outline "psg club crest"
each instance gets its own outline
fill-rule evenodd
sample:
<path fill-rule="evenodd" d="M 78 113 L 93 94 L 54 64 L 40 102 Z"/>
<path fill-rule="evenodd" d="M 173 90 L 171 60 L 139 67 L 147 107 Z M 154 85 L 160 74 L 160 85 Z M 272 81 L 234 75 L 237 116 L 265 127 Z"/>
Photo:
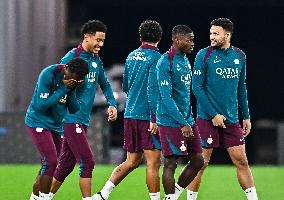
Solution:
<path fill-rule="evenodd" d="M 97 67 L 97 63 L 96 62 L 92 62 L 92 67 L 96 68 Z"/>
<path fill-rule="evenodd" d="M 207 140 L 207 143 L 210 144 L 212 144 L 213 140 L 211 136 L 211 134 Z"/>
<path fill-rule="evenodd" d="M 41 133 L 43 130 L 43 128 L 36 128 L 36 132 Z"/>
<path fill-rule="evenodd" d="M 180 150 L 183 151 L 181 152 L 186 151 L 187 148 L 186 147 L 184 143 L 186 142 L 182 141 L 181 140 L 181 145 Z"/>
<path fill-rule="evenodd" d="M 240 63 L 239 59 L 235 59 L 234 62 L 236 65 Z"/>
<path fill-rule="evenodd" d="M 82 133 L 82 130 L 79 126 L 79 124 L 76 124 L 76 133 Z"/>

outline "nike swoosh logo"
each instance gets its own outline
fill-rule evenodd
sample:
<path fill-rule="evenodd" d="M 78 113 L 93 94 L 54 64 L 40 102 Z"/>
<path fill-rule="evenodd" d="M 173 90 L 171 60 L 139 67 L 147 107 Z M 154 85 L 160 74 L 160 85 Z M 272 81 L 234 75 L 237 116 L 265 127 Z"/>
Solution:
<path fill-rule="evenodd" d="M 215 63 L 221 62 L 221 60 L 214 60 L 214 64 Z"/>

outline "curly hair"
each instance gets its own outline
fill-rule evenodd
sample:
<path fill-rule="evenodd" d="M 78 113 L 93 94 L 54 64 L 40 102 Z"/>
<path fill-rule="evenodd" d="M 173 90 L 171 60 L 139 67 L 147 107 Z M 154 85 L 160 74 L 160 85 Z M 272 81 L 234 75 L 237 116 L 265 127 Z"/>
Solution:
<path fill-rule="evenodd" d="M 84 38 L 84 34 L 89 33 L 89 34 L 93 34 L 97 32 L 101 32 L 105 33 L 107 30 L 107 28 L 105 24 L 99 20 L 90 20 L 88 21 L 82 26 L 81 31 L 81 37 Z"/>
<path fill-rule="evenodd" d="M 233 33 L 234 25 L 232 21 L 230 19 L 226 18 L 217 18 L 219 19 L 215 19 L 209 24 L 212 26 L 218 26 L 222 27 L 225 31 L 232 33 L 231 34 Z"/>
<path fill-rule="evenodd" d="M 69 69 L 71 73 L 75 73 L 80 79 L 83 79 L 85 75 L 86 75 L 90 72 L 89 71 L 88 63 L 84 60 L 82 58 L 76 57 L 71 60 L 66 64 L 68 69 Z"/>
<path fill-rule="evenodd" d="M 142 42 L 153 42 L 155 43 L 160 41 L 162 37 L 163 31 L 161 26 L 157 21 L 151 20 L 146 20 L 142 22 L 139 28 L 139 32 L 140 36 Z"/>

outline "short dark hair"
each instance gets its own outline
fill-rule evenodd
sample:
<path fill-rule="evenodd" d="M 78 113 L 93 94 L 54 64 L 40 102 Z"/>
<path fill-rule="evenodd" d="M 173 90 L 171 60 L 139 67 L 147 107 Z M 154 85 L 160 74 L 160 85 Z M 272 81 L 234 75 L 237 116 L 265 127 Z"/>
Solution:
<path fill-rule="evenodd" d="M 76 57 L 71 60 L 66 64 L 68 69 L 69 69 L 71 73 L 75 73 L 78 77 L 78 78 L 83 79 L 89 72 L 89 70 L 88 63 L 84 60 L 82 58 Z"/>
<path fill-rule="evenodd" d="M 234 25 L 232 21 L 230 19 L 226 18 L 216 18 L 218 19 L 214 19 L 210 24 L 212 26 L 218 26 L 222 27 L 225 31 L 232 33 L 231 34 L 233 33 Z"/>
<path fill-rule="evenodd" d="M 186 35 L 193 32 L 192 29 L 185 25 L 176 25 L 172 30 L 172 36 L 173 38 L 177 36 L 178 35 Z"/>
<path fill-rule="evenodd" d="M 95 34 L 97 32 L 101 32 L 105 33 L 107 30 L 107 28 L 105 24 L 99 20 L 90 20 L 88 21 L 82 26 L 81 31 L 81 35 L 82 39 L 84 38 L 84 34 L 88 33 L 91 34 Z"/>
<path fill-rule="evenodd" d="M 139 32 L 141 40 L 144 42 L 159 42 L 161 40 L 163 32 L 161 25 L 156 21 L 152 20 L 146 20 L 142 22 L 139 28 Z"/>

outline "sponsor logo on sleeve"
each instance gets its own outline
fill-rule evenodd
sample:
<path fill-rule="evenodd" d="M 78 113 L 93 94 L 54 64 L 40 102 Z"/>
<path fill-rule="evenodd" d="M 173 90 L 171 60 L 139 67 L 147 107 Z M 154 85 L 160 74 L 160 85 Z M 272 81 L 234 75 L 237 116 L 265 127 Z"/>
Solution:
<path fill-rule="evenodd" d="M 201 71 L 202 70 L 194 70 L 194 75 L 198 75 L 198 76 L 202 74 Z"/>
<path fill-rule="evenodd" d="M 49 93 L 41 93 L 40 96 L 41 99 L 47 99 L 49 95 Z"/>
<path fill-rule="evenodd" d="M 161 86 L 167 86 L 169 84 L 167 80 L 163 80 L 162 82 L 161 80 Z"/>

